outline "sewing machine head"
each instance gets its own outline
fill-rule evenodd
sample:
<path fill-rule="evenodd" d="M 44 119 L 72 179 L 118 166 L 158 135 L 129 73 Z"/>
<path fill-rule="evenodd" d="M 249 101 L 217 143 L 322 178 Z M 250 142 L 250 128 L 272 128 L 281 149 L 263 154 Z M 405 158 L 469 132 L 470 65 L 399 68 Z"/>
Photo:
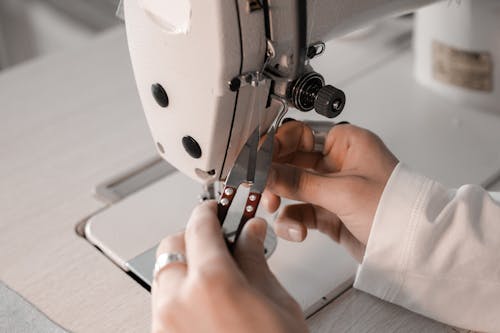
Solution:
<path fill-rule="evenodd" d="M 322 76 L 309 66 L 308 60 L 322 53 L 325 45 L 320 38 L 307 33 L 307 1 L 281 1 L 279 6 L 270 7 L 275 1 L 245 1 L 223 0 L 200 1 L 178 0 L 126 0 L 125 5 L 125 18 L 132 62 L 139 91 L 147 120 L 160 155 L 184 173 L 201 182 L 207 183 L 225 178 L 244 142 L 259 124 L 264 132 L 276 117 L 280 109 L 289 105 L 303 111 L 314 110 L 328 117 L 334 117 L 342 111 L 345 103 L 345 94 L 332 86 L 326 86 Z"/>

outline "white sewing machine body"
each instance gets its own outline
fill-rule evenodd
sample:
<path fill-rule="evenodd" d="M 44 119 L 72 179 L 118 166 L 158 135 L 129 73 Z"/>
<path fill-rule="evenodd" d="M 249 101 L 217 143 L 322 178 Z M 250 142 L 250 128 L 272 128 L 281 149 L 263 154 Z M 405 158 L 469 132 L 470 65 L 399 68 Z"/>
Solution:
<path fill-rule="evenodd" d="M 342 1 L 320 0 L 313 1 L 281 0 L 256 1 L 244 0 L 180 1 L 124 0 L 125 17 L 131 57 L 138 88 L 147 120 L 160 155 L 182 172 L 202 183 L 210 183 L 226 177 L 241 147 L 258 123 L 264 131 L 275 118 L 283 100 L 289 105 L 300 109 L 300 97 L 293 96 L 294 85 L 306 74 L 314 71 L 309 64 L 308 50 L 312 45 L 321 48 L 321 43 L 356 29 L 383 17 L 403 13 L 433 2 L 429 0 L 375 1 Z M 488 5 L 480 8 L 491 6 L 492 1 L 482 1 Z M 436 32 L 427 31 L 428 39 Z M 451 37 L 449 28 L 445 41 Z M 419 60 L 420 66 L 430 64 Z M 474 13 L 468 8 L 465 13 Z"/>

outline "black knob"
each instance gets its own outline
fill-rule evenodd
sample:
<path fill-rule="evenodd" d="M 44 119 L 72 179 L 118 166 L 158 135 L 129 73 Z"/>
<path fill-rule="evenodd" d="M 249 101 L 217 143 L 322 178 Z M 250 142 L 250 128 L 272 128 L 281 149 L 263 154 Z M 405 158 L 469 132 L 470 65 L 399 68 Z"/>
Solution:
<path fill-rule="evenodd" d="M 344 92 L 330 85 L 326 85 L 321 88 L 318 92 L 315 100 L 314 107 L 317 113 L 329 118 L 333 118 L 338 116 L 343 110 L 345 105 L 346 99 Z"/>
<path fill-rule="evenodd" d="M 153 95 L 154 98 L 159 105 L 164 108 L 168 107 L 169 103 L 169 99 L 167 94 L 165 90 L 161 84 L 157 83 L 156 83 L 151 86 L 151 91 Z"/>
<path fill-rule="evenodd" d="M 193 158 L 196 159 L 200 158 L 202 155 L 202 151 L 200 146 L 196 140 L 190 136 L 186 136 L 182 138 L 182 144 L 187 153 Z"/>

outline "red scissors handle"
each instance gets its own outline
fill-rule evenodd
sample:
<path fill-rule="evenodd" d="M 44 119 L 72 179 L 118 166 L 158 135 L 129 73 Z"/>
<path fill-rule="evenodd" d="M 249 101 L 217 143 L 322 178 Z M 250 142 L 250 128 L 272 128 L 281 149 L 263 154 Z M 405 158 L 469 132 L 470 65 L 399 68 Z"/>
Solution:
<path fill-rule="evenodd" d="M 246 223 L 251 219 L 255 217 L 257 209 L 261 199 L 262 194 L 257 192 L 250 192 L 247 198 L 243 214 L 242 216 L 236 232 L 234 243 L 237 241 Z"/>
<path fill-rule="evenodd" d="M 218 208 L 217 212 L 219 221 L 222 225 L 223 224 L 228 212 L 237 191 L 237 188 L 230 186 L 226 185 L 223 190 L 221 197 L 218 203 Z"/>

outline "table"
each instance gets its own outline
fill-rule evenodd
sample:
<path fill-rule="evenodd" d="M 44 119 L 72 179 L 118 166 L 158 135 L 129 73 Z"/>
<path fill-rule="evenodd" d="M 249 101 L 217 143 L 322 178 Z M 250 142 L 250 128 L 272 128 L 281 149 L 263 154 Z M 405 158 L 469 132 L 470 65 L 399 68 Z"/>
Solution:
<path fill-rule="evenodd" d="M 45 58 L 40 59 L 2 73 L 0 79 L 0 279 L 54 321 L 68 330 L 78 332 L 135 332 L 148 331 L 150 323 L 150 296 L 143 288 L 76 234 L 74 225 L 106 206 L 92 196 L 92 188 L 112 176 L 154 156 L 155 152 L 137 96 L 129 62 L 123 28 L 110 31 L 81 47 Z M 425 318 L 356 290 L 351 289 L 307 320 L 312 332 L 412 331 L 441 332 L 456 331 L 450 327 Z"/>

